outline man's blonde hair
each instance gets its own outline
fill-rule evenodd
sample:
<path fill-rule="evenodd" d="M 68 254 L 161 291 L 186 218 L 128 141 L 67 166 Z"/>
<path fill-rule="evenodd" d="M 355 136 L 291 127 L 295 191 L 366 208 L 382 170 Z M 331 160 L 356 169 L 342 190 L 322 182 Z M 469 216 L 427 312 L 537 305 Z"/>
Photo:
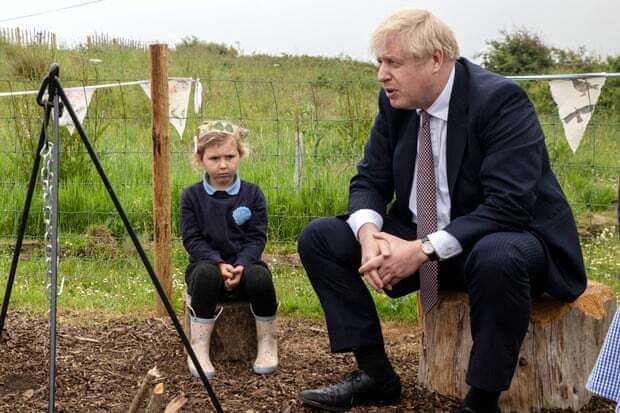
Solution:
<path fill-rule="evenodd" d="M 459 47 L 453 32 L 445 23 L 428 11 L 417 9 L 403 9 L 387 17 L 374 32 L 371 41 L 371 51 L 377 56 L 380 50 L 384 49 L 389 38 L 395 35 L 400 40 L 403 51 L 408 52 L 418 59 L 427 58 L 433 55 L 436 50 L 442 50 L 446 59 L 455 60 L 459 57 Z"/>
<path fill-rule="evenodd" d="M 218 146 L 226 142 L 231 138 L 235 142 L 240 158 L 243 158 L 248 155 L 249 149 L 245 141 L 246 136 L 249 132 L 248 130 L 230 122 L 223 120 L 210 120 L 202 123 L 198 128 L 198 132 L 193 139 L 194 148 L 191 159 L 193 166 L 199 169 L 205 169 L 202 160 L 206 148 L 213 146 Z"/>

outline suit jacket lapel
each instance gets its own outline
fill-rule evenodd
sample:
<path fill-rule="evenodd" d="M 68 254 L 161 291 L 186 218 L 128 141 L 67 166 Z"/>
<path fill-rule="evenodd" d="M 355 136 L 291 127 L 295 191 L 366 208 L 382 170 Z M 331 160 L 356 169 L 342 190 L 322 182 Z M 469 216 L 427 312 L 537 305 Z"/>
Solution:
<path fill-rule="evenodd" d="M 402 134 L 400 138 L 401 142 L 399 151 L 400 155 L 398 158 L 402 164 L 396 166 L 397 175 L 400 182 L 400 187 L 403 191 L 403 199 L 406 205 L 408 205 L 411 193 L 413 181 L 415 162 L 417 155 L 417 134 L 419 122 L 419 118 L 414 110 L 408 123 L 407 127 L 403 128 Z"/>
<path fill-rule="evenodd" d="M 463 155 L 467 140 L 467 112 L 468 80 L 466 70 L 458 59 L 455 64 L 455 76 L 453 88 L 450 100 L 449 109 L 447 131 L 447 176 L 450 196 L 453 197 L 454 186 L 456 181 L 463 157 Z"/>

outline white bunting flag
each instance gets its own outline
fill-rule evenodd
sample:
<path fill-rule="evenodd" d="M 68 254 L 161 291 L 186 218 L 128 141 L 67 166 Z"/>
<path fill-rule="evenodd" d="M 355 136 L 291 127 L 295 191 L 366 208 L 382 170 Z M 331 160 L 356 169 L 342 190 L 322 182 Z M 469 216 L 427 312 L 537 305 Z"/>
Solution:
<path fill-rule="evenodd" d="M 93 95 L 95 88 L 91 87 L 85 87 L 81 88 L 71 88 L 65 89 L 65 93 L 80 123 L 84 123 L 83 122 L 87 113 L 88 107 Z M 59 120 L 59 125 L 66 127 L 70 134 L 74 134 L 75 126 L 69 114 L 68 110 L 64 109 L 62 112 L 62 116 Z"/>
<path fill-rule="evenodd" d="M 574 154 L 578 147 L 593 113 L 595 107 L 606 79 L 603 77 L 578 79 L 560 80 L 553 80 L 549 82 L 551 93 L 555 102 L 558 106 L 559 114 L 564 130 L 566 138 Z"/>
<path fill-rule="evenodd" d="M 194 99 L 194 113 L 200 113 L 202 105 L 202 98 L 203 88 L 200 80 L 199 78 L 195 80 Z"/>
<path fill-rule="evenodd" d="M 187 110 L 191 88 L 192 78 L 170 78 L 168 82 L 169 104 L 169 118 L 170 122 L 175 128 L 179 134 L 182 138 L 187 118 Z M 151 91 L 150 82 L 144 83 L 140 85 L 150 100 L 151 96 Z"/>

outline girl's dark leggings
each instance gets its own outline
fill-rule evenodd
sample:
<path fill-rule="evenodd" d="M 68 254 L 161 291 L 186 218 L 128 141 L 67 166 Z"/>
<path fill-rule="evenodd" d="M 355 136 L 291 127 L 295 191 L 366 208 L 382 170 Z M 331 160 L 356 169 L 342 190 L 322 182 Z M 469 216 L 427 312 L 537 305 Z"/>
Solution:
<path fill-rule="evenodd" d="M 202 261 L 188 265 L 186 272 L 186 280 L 188 287 L 188 292 L 191 297 L 191 305 L 197 318 L 214 318 L 218 301 L 249 301 L 256 316 L 269 317 L 275 315 L 277 308 L 276 296 L 271 273 L 263 262 L 252 264 L 245 268 L 239 284 L 233 291 L 225 290 L 222 276 L 218 266 L 208 261 Z"/>

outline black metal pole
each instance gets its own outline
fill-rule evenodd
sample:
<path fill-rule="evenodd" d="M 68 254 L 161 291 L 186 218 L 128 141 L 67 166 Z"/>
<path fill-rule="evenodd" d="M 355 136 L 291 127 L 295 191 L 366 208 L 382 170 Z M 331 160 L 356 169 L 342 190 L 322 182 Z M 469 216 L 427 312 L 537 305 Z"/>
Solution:
<path fill-rule="evenodd" d="M 41 151 L 45 142 L 47 131 L 47 125 L 50 118 L 51 106 L 46 105 L 42 123 L 38 146 L 36 151 L 23 210 L 20 219 L 15 247 L 13 254 L 9 275 L 7 281 L 7 285 L 4 296 L 2 307 L 0 314 L 0 336 L 2 333 L 7 313 L 20 254 L 29 215 L 30 208 L 36 184 L 41 158 Z"/>
<path fill-rule="evenodd" d="M 118 212 L 131 239 L 159 295 L 190 358 L 194 364 L 215 408 L 218 413 L 224 413 L 216 396 L 195 354 L 187 337 L 184 332 L 178 319 L 155 273 L 137 236 L 108 179 L 95 151 L 90 142 L 66 95 L 58 78 L 54 78 L 49 80 L 57 85 L 57 92 L 60 96 L 65 108 L 69 113 L 78 132 L 87 150 L 108 193 Z"/>
<path fill-rule="evenodd" d="M 57 281 L 59 257 L 58 214 L 59 170 L 59 157 L 60 147 L 59 124 L 60 110 L 59 97 L 56 90 L 57 86 L 56 82 L 50 81 L 49 98 L 52 98 L 53 102 L 52 130 L 53 136 L 53 147 L 50 155 L 52 159 L 52 179 L 50 184 L 51 202 L 51 210 L 50 214 L 51 226 L 51 271 L 49 296 L 50 302 L 49 325 L 50 352 L 49 357 L 49 394 L 48 413 L 54 413 L 55 407 L 56 383 L 56 356 L 57 298 Z"/>

